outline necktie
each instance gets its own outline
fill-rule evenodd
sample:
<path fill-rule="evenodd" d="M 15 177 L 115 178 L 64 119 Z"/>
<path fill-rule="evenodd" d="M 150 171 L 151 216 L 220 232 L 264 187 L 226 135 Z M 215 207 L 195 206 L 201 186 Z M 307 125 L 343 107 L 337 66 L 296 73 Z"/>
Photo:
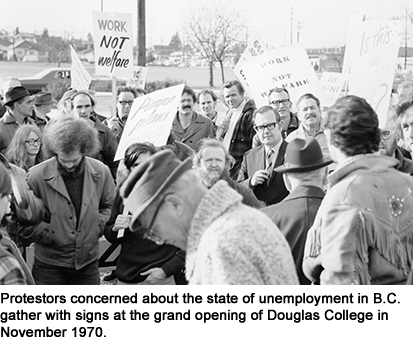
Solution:
<path fill-rule="evenodd" d="M 272 166 L 272 155 L 274 152 L 274 150 L 273 149 L 269 149 L 268 153 L 266 155 L 266 170 L 268 174 L 267 186 L 268 186 L 273 172 Z"/>
<path fill-rule="evenodd" d="M 274 150 L 273 149 L 269 149 L 269 150 L 266 156 L 266 171 L 271 174 L 272 174 L 272 156 L 274 152 Z"/>

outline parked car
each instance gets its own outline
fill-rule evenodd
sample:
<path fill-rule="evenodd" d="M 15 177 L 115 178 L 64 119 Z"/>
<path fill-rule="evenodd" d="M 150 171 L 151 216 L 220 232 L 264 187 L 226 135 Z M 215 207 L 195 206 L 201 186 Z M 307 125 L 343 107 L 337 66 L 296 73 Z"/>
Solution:
<path fill-rule="evenodd" d="M 19 77 L 22 86 L 24 86 L 31 94 L 35 94 L 43 89 L 48 90 L 48 85 L 51 85 L 53 80 L 56 78 L 70 79 L 70 68 L 48 68 L 31 77 Z"/>

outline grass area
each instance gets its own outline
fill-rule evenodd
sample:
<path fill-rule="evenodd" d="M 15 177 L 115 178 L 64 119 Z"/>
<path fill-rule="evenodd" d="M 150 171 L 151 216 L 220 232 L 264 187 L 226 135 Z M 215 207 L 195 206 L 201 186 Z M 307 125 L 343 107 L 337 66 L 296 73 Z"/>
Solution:
<path fill-rule="evenodd" d="M 148 76 L 147 81 L 161 81 L 170 78 L 181 82 L 185 82 L 189 87 L 198 88 L 208 87 L 209 77 L 209 73 L 208 68 L 204 67 L 191 68 L 179 67 L 170 67 L 150 66 L 148 69 Z M 56 63 L 17 62 L 0 61 L 0 75 L 3 79 L 9 76 L 22 77 L 32 76 L 47 68 L 56 67 Z M 214 70 L 214 87 L 219 88 L 222 84 L 221 73 L 219 67 Z M 225 69 L 225 80 L 231 80 L 236 79 L 232 69 Z M 88 64 L 84 64 L 89 73 L 95 78 L 95 72 L 94 65 Z M 60 67 L 70 67 L 70 64 L 61 64 Z"/>

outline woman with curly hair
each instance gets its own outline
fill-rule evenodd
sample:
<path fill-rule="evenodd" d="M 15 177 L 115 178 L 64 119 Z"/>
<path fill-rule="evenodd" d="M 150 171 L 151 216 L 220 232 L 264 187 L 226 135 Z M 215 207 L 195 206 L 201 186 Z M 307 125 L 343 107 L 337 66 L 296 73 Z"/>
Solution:
<path fill-rule="evenodd" d="M 33 166 L 43 161 L 42 140 L 42 134 L 40 130 L 37 126 L 33 125 L 22 125 L 16 132 L 7 149 L 6 156 L 9 161 L 19 167 L 26 171 Z"/>

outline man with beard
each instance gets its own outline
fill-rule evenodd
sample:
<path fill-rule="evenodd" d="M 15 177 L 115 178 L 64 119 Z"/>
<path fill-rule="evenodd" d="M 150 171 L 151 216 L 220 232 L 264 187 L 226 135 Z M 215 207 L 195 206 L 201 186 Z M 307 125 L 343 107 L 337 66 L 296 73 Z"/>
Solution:
<path fill-rule="evenodd" d="M 199 140 L 209 137 L 215 137 L 215 133 L 213 125 L 210 119 L 194 111 L 196 100 L 196 96 L 194 91 L 185 85 L 179 104 L 178 111 L 173 121 L 170 135 L 167 143 L 171 145 L 174 141 L 178 141 L 188 146 L 193 149 Z"/>
<path fill-rule="evenodd" d="M 225 180 L 229 186 L 242 195 L 244 204 L 258 209 L 266 206 L 258 200 L 250 189 L 232 180 L 229 176 L 229 170 L 234 161 L 234 160 L 227 152 L 221 142 L 215 139 L 203 139 L 198 142 L 193 160 L 193 167 L 200 177 L 203 184 L 209 189 L 219 180 Z"/>
<path fill-rule="evenodd" d="M 380 130 L 381 136 L 381 140 L 379 146 L 379 154 L 395 158 L 400 162 L 394 167 L 399 171 L 413 175 L 413 161 L 405 157 L 403 151 L 407 151 L 397 145 L 399 141 L 402 137 L 401 135 L 402 133 L 400 123 L 396 116 L 394 111 L 390 109 L 388 116 L 385 128 Z"/>
<path fill-rule="evenodd" d="M 310 93 L 306 93 L 299 98 L 297 102 L 297 112 L 300 123 L 297 130 L 293 131 L 286 139 L 287 143 L 296 138 L 304 139 L 310 136 L 314 137 L 318 141 L 324 155 L 329 155 L 329 152 L 325 134 L 324 133 L 324 129 L 323 122 L 321 116 L 321 112 L 320 103 L 319 99 Z"/>
<path fill-rule="evenodd" d="M 23 237 L 35 243 L 35 259 L 33 267 L 33 275 L 37 284 L 100 284 L 98 266 L 99 248 L 98 241 L 103 232 L 105 224 L 109 218 L 115 192 L 109 169 L 99 161 L 89 157 L 97 151 L 99 143 L 96 130 L 81 119 L 76 119 L 72 116 L 65 116 L 48 125 L 43 134 L 43 145 L 45 153 L 52 158 L 32 168 L 28 174 L 28 183 L 36 196 L 43 200 L 46 211 L 45 217 L 39 225 L 21 227 L 20 232 Z"/>

